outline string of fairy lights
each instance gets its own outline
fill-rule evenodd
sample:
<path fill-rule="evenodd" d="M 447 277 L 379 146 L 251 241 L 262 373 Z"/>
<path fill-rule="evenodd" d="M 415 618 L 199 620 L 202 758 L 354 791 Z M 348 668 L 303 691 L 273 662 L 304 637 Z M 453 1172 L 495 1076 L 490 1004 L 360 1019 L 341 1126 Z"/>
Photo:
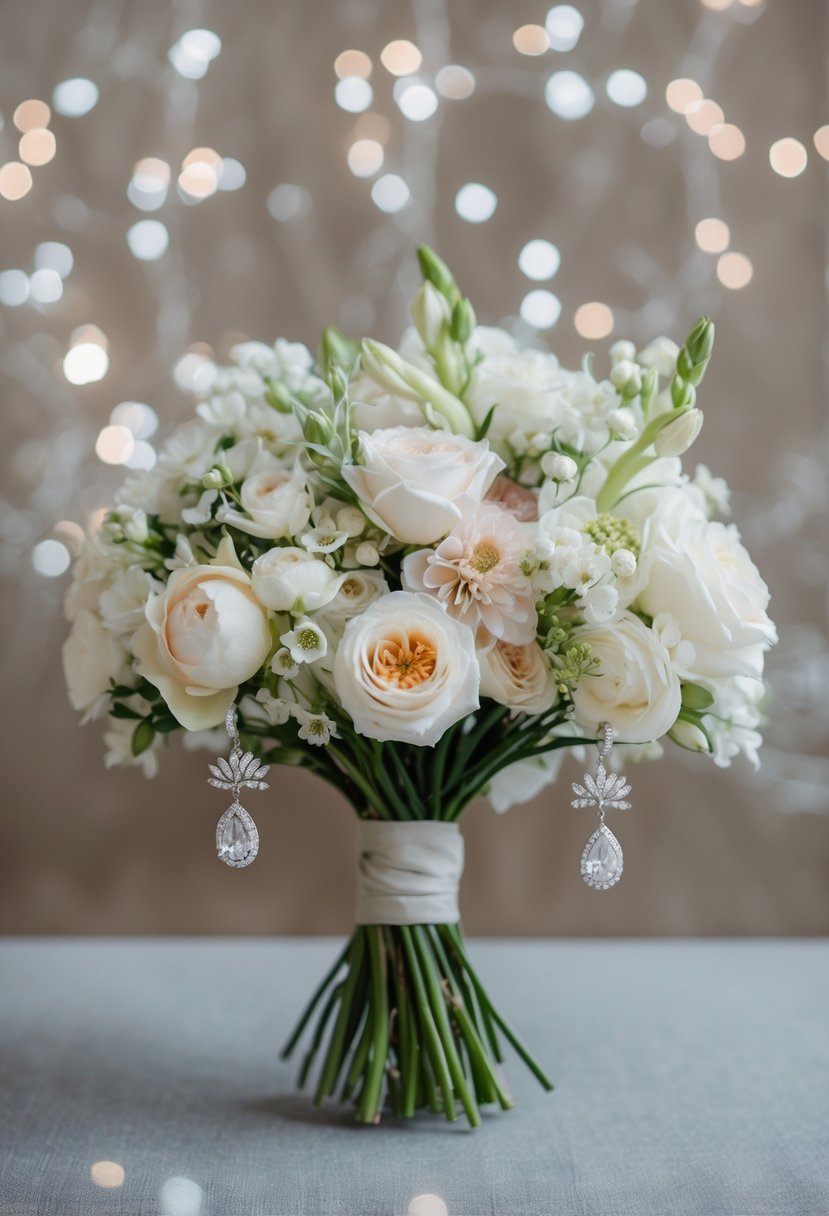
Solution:
<path fill-rule="evenodd" d="M 412 0 L 414 35 L 373 46 L 342 45 L 331 63 L 330 104 L 349 124 L 334 171 L 349 174 L 365 187 L 365 206 L 377 214 L 372 260 L 355 253 L 355 265 L 397 260 L 435 207 L 434 177 L 442 120 L 451 109 L 462 117 L 464 104 L 476 94 L 512 95 L 544 107 L 563 124 L 577 124 L 600 107 L 632 127 L 644 145 L 657 151 L 678 140 L 696 168 L 688 176 L 691 252 L 702 259 L 707 283 L 731 292 L 750 288 L 754 272 L 751 254 L 739 244 L 739 224 L 722 212 L 717 167 L 752 157 L 759 171 L 794 179 L 829 162 L 829 124 L 784 133 L 763 146 L 745 132 L 708 89 L 717 53 L 777 0 L 699 0 L 699 18 L 709 32 L 703 51 L 684 55 L 681 74 L 663 85 L 623 62 L 597 74 L 585 70 L 582 46 L 597 36 L 595 11 L 555 3 L 541 23 L 523 23 L 500 34 L 493 62 L 451 61 L 447 17 L 440 0 Z M 77 426 L 50 439 L 28 438 L 15 455 L 15 468 L 35 487 L 27 504 L 0 501 L 0 568 L 16 573 L 26 568 L 49 581 L 65 574 L 85 535 L 101 525 L 109 492 L 107 479 L 89 475 L 95 467 L 153 468 L 159 418 L 143 400 L 116 400 L 105 424 L 94 428 L 84 413 L 84 386 L 128 380 L 111 353 L 105 317 L 95 315 L 95 300 L 85 282 L 89 269 L 73 236 L 90 214 L 89 203 L 57 193 L 52 210 L 56 224 L 35 244 L 28 261 L 0 268 L 0 332 L 9 313 L 32 314 L 31 334 L 14 345 L 2 362 L 33 396 L 62 391 Z M 186 280 L 178 208 L 200 207 L 252 189 L 245 166 L 225 149 L 196 144 L 178 103 L 180 87 L 198 90 L 217 58 L 231 53 L 215 30 L 192 27 L 158 51 L 167 58 L 162 79 L 169 98 L 165 125 L 169 146 L 191 148 L 179 161 L 155 148 L 136 158 L 124 187 L 131 216 L 118 235 L 135 261 L 157 264 L 169 283 Z M 0 207 L 23 207 L 32 193 L 59 189 L 40 172 L 58 158 L 70 126 L 94 114 L 113 79 L 102 65 L 89 62 L 88 75 L 58 80 L 47 98 L 19 99 L 0 131 Z M 553 287 L 568 253 L 565 238 L 527 232 L 512 251 L 524 286 L 504 324 L 532 342 L 567 324 L 591 343 L 631 329 L 638 314 L 601 300 L 576 300 L 565 307 Z M 189 332 L 188 310 L 180 302 L 177 327 L 160 326 L 155 374 L 189 393 L 210 384 L 216 352 Z M 285 250 L 321 202 L 310 181 L 284 179 L 271 184 L 258 204 L 284 235 Z M 483 232 L 499 211 L 499 184 L 482 169 L 480 178 L 457 182 L 450 199 L 456 217 Z M 38 318 L 49 318 L 54 332 L 78 295 L 88 300 L 87 320 L 64 328 L 63 349 L 34 387 L 27 345 L 37 340 Z M 663 323 L 668 295 L 675 313 L 689 281 L 667 270 L 651 294 L 663 296 L 644 305 L 638 319 L 642 331 Z M 411 284 L 374 281 L 361 285 L 347 303 L 370 329 L 376 301 Z M 45 493 L 43 469 L 58 468 L 63 482 Z"/>

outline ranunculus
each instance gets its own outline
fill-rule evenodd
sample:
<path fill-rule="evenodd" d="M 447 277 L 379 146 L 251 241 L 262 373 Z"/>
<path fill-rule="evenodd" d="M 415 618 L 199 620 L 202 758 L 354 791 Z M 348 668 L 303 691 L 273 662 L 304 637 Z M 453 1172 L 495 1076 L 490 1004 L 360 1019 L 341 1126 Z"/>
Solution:
<path fill-rule="evenodd" d="M 220 507 L 216 517 L 219 521 L 254 536 L 270 539 L 280 539 L 297 535 L 305 528 L 311 516 L 312 502 L 307 487 L 301 478 L 274 463 L 272 467 L 251 474 L 242 483 L 240 491 L 241 503 L 245 513 L 226 506 Z"/>
<path fill-rule="evenodd" d="M 682 637 L 693 644 L 695 656 L 691 674 L 706 680 L 738 675 L 758 677 L 762 674 L 764 649 L 776 642 L 776 630 L 766 611 L 769 600 L 769 590 L 741 542 L 736 527 L 692 517 L 683 521 L 677 516 L 669 526 L 659 523 L 644 558 L 646 581 L 637 603 L 650 617 L 666 611 L 677 621 Z"/>
<path fill-rule="evenodd" d="M 99 617 L 84 607 L 76 613 L 70 634 L 63 647 L 62 653 L 63 667 L 71 704 L 76 711 L 84 711 L 85 720 L 99 715 L 104 706 L 103 698 L 107 691 L 110 679 L 122 683 L 128 671 L 127 654 L 124 648 L 103 625 Z"/>
<path fill-rule="evenodd" d="M 471 631 L 448 615 L 432 597 L 408 592 L 395 592 L 374 601 L 363 614 L 348 622 L 334 662 L 334 682 L 341 704 L 350 715 L 357 732 L 371 738 L 434 747 L 449 726 L 478 708 L 479 670 Z"/>
<path fill-rule="evenodd" d="M 405 544 L 430 544 L 446 535 L 468 510 L 479 504 L 497 474 L 504 466 L 503 462 L 489 447 L 486 441 L 475 441 L 444 431 L 437 431 L 425 427 L 397 427 L 360 434 L 362 464 L 343 466 L 342 475 L 356 495 L 371 521 Z"/>
<path fill-rule="evenodd" d="M 555 675 L 540 646 L 535 640 L 522 645 L 499 641 L 490 648 L 479 651 L 481 674 L 480 693 L 518 712 L 538 714 L 552 708 L 557 696 L 557 685 Z"/>
<path fill-rule="evenodd" d="M 174 717 L 188 730 L 203 730 L 219 724 L 236 696 L 239 685 L 254 675 L 262 666 L 272 645 L 266 612 L 252 592 L 250 579 L 238 562 L 231 540 L 225 537 L 212 564 L 182 568 L 172 572 L 164 594 L 152 597 L 146 606 L 146 621 L 131 640 L 139 673 L 159 689 Z"/>
<path fill-rule="evenodd" d="M 296 613 L 314 611 L 329 603 L 337 593 L 345 578 L 324 561 L 305 550 L 295 547 L 273 548 L 255 560 L 252 567 L 252 585 L 255 596 L 262 604 L 275 611 Z"/>
<path fill-rule="evenodd" d="M 581 678 L 573 691 L 575 718 L 580 728 L 588 735 L 597 734 L 601 723 L 609 721 L 620 743 L 643 743 L 660 738 L 673 726 L 680 709 L 681 697 L 679 680 L 671 665 L 670 655 L 654 631 L 631 613 L 627 613 L 610 625 L 582 627 L 573 634 L 573 642 L 590 644 L 593 656 L 599 663 L 598 668 Z"/>

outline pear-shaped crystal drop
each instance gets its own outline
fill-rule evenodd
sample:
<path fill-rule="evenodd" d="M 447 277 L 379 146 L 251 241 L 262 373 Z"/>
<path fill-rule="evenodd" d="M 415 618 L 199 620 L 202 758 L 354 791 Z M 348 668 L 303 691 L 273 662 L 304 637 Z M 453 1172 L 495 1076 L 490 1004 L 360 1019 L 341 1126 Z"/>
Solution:
<path fill-rule="evenodd" d="M 623 861 L 621 846 L 609 828 L 602 824 L 586 843 L 581 859 L 581 874 L 585 882 L 594 889 L 603 890 L 614 886 L 622 875 Z"/>
<path fill-rule="evenodd" d="M 258 851 L 259 838 L 257 829 L 250 815 L 241 805 L 234 803 L 222 816 L 217 826 L 216 843 L 219 858 L 231 867 L 240 868 L 249 865 L 254 859 Z"/>

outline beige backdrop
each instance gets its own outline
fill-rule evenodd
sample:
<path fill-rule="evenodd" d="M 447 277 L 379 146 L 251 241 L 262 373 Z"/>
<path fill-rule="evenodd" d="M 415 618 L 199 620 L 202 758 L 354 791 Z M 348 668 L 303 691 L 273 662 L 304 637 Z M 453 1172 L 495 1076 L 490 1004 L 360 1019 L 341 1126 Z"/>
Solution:
<path fill-rule="evenodd" d="M 616 336 L 683 335 L 700 311 L 716 315 L 719 345 L 701 397 L 707 417 L 698 455 L 734 486 L 736 515 L 770 584 L 782 641 L 771 663 L 775 694 L 764 769 L 755 777 L 744 763 L 723 775 L 707 761 L 676 753 L 633 772 L 635 809 L 617 824 L 627 859 L 623 883 L 610 894 L 592 894 L 578 878 L 578 858 L 592 822 L 570 809 L 566 782 L 501 818 L 481 803 L 464 818 L 469 858 L 462 897 L 469 931 L 496 934 L 815 934 L 829 929 L 827 780 L 826 510 L 826 165 L 812 147 L 812 133 L 829 120 L 824 59 L 827 9 L 815 0 L 707 9 L 694 0 L 591 0 L 580 4 L 586 28 L 574 52 L 521 57 L 510 41 L 514 25 L 544 20 L 546 4 L 421 0 L 409 4 L 347 3 L 43 0 L 2 9 L 2 159 L 16 156 L 12 111 L 26 97 L 46 97 L 65 77 L 90 76 L 101 88 L 100 102 L 85 118 L 54 117 L 58 153 L 23 201 L 0 201 L 0 269 L 32 269 L 36 243 L 55 239 L 70 244 L 76 261 L 61 301 L 49 306 L 0 307 L 4 486 L 0 510 L 5 658 L 3 805 L 0 827 L 0 930 L 17 933 L 340 933 L 350 924 L 355 825 L 348 806 L 305 774 L 275 772 L 272 791 L 250 799 L 263 835 L 261 856 L 250 872 L 231 872 L 216 862 L 212 836 L 223 798 L 205 785 L 205 757 L 173 748 L 159 780 L 102 769 L 99 726 L 80 730 L 62 688 L 60 600 L 68 578 L 47 579 L 31 571 L 30 550 L 64 519 L 84 526 L 118 481 L 92 454 L 96 433 L 121 400 L 150 401 L 170 426 L 192 408 L 172 381 L 172 366 L 191 343 L 206 341 L 222 354 L 239 334 L 314 341 L 328 320 L 393 341 L 404 322 L 416 241 L 430 240 L 448 257 L 484 321 L 514 317 L 529 284 L 516 267 L 519 248 L 532 236 L 556 242 L 563 264 L 551 287 L 564 303 L 560 321 L 545 337 L 565 362 L 581 356 L 572 314 L 584 300 L 606 300 L 616 311 Z M 125 196 L 134 162 L 147 155 L 179 162 L 196 145 L 209 145 L 245 164 L 245 187 L 188 207 L 174 196 L 155 214 L 170 229 L 170 250 L 157 262 L 139 263 L 126 248 L 125 231 L 142 217 Z M 414 124 L 399 113 L 378 54 L 389 38 L 410 37 L 424 50 L 424 78 L 451 61 L 474 72 L 477 91 L 466 101 L 442 100 L 434 118 Z M 693 76 L 746 134 L 746 155 L 726 164 L 664 104 L 665 85 L 676 76 Z M 367 135 L 386 142 L 384 171 L 402 175 L 413 193 L 410 207 L 388 217 L 371 202 L 371 181 L 352 176 L 344 159 L 351 141 Z M 755 272 L 744 291 L 727 291 L 717 283 L 714 258 L 695 249 L 694 225 L 706 216 L 722 216 Z M 73 329 L 91 322 L 109 338 L 110 371 L 100 383 L 74 389 L 59 370 Z M 373 56 L 375 99 L 370 115 L 348 114 L 335 105 L 333 60 L 351 46 Z M 581 121 L 563 122 L 544 105 L 545 80 L 561 67 L 580 71 L 597 92 L 595 110 Z M 167 50 L 184 31 L 201 25 L 219 32 L 224 48 L 201 81 L 182 79 L 166 61 Z M 453 211 L 455 192 L 466 181 L 483 181 L 499 196 L 495 216 L 485 225 L 466 224 Z M 621 65 L 641 71 L 650 86 L 647 101 L 635 110 L 612 106 L 602 91 L 608 72 Z M 810 150 L 807 170 L 790 181 L 771 171 L 768 146 L 791 134 Z M 273 219 L 265 200 L 280 182 L 302 186 L 307 206 L 291 223 Z"/>

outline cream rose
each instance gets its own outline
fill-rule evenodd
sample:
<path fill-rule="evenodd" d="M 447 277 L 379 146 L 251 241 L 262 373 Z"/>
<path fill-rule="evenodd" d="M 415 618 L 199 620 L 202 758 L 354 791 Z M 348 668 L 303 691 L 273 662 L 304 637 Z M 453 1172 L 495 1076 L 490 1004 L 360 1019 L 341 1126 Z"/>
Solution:
<path fill-rule="evenodd" d="M 476 442 L 461 436 L 423 426 L 382 429 L 370 434 L 361 431 L 362 464 L 343 467 L 342 473 L 371 520 L 404 544 L 430 544 L 446 535 L 468 510 L 479 504 L 504 464 L 485 441 Z"/>
<path fill-rule="evenodd" d="M 341 703 L 351 717 L 357 733 L 383 741 L 404 742 L 422 746 L 435 746 L 448 727 L 478 708 L 479 671 L 472 632 L 447 614 L 431 596 L 407 592 L 394 592 L 379 599 L 347 624 L 334 661 L 334 684 Z"/>
<path fill-rule="evenodd" d="M 599 662 L 598 668 L 581 678 L 573 693 L 575 720 L 587 736 L 596 734 L 601 723 L 610 722 L 620 743 L 644 743 L 660 738 L 673 726 L 680 709 L 680 686 L 667 650 L 654 631 L 631 613 L 625 613 L 620 619 L 608 625 L 583 627 L 573 634 L 574 642 L 590 644 L 594 658 Z"/>
<path fill-rule="evenodd" d="M 244 513 L 227 506 L 219 508 L 216 519 L 248 534 L 262 538 L 279 539 L 295 536 L 305 528 L 311 516 L 312 500 L 303 479 L 275 464 L 274 466 L 251 474 L 243 482 L 240 489 L 240 498 Z"/>
<path fill-rule="evenodd" d="M 519 712 L 538 714 L 552 708 L 557 696 L 557 686 L 554 673 L 538 643 L 533 641 L 521 646 L 500 640 L 493 646 L 478 653 L 481 672 L 480 694 Z"/>
<path fill-rule="evenodd" d="M 255 560 L 252 567 L 252 586 L 254 594 L 261 603 L 275 611 L 300 613 L 317 610 L 330 602 L 336 595 L 346 576 L 338 573 L 324 561 L 303 549 L 293 547 L 273 548 Z"/>
<path fill-rule="evenodd" d="M 74 709 L 85 713 L 85 720 L 98 716 L 104 707 L 103 699 L 111 679 L 122 683 L 128 672 L 127 654 L 123 645 L 106 629 L 97 615 L 84 607 L 76 612 L 71 632 L 62 649 L 63 668 L 71 703 Z"/>
<path fill-rule="evenodd" d="M 203 730 L 220 724 L 240 685 L 261 668 L 272 646 L 266 611 L 254 596 L 248 576 L 240 566 L 231 541 L 225 537 L 212 564 L 182 568 L 172 572 L 164 594 L 151 597 L 146 608 L 146 621 L 131 640 L 139 673 L 159 689 L 174 717 L 188 730 Z"/>
<path fill-rule="evenodd" d="M 776 641 L 776 630 L 766 611 L 769 600 L 768 589 L 740 540 L 735 526 L 693 518 L 682 521 L 676 518 L 668 528 L 662 524 L 657 528 L 645 557 L 645 585 L 638 598 L 638 606 L 651 617 L 667 611 L 678 624 L 682 637 L 694 645 L 695 658 L 690 674 L 706 680 L 741 675 L 758 678 L 762 675 L 764 650 Z"/>

